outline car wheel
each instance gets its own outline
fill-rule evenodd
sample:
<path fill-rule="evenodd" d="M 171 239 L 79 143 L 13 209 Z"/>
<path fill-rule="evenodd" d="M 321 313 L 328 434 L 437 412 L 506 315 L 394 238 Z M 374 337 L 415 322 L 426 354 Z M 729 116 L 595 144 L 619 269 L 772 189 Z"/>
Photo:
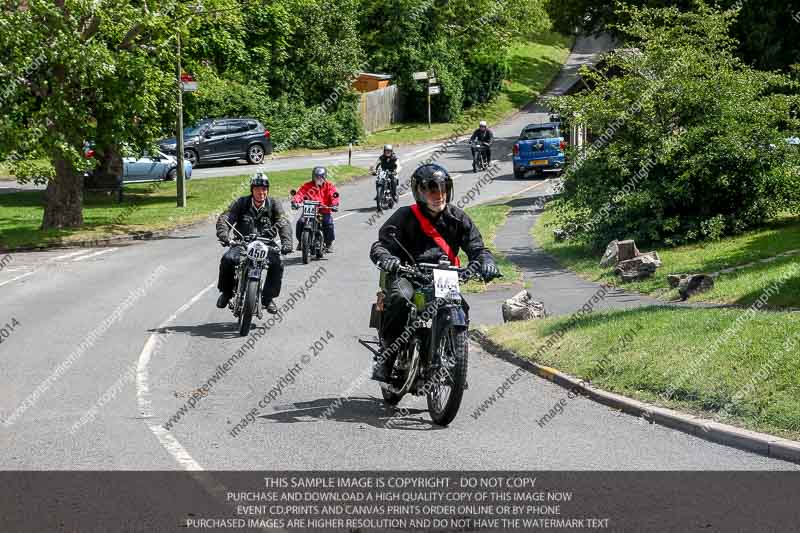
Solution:
<path fill-rule="evenodd" d="M 184 152 L 184 158 L 190 162 L 193 167 L 197 166 L 199 160 L 198 155 L 196 151 L 192 149 L 186 149 Z"/>
<path fill-rule="evenodd" d="M 165 178 L 166 181 L 174 181 L 177 177 L 177 166 L 176 168 L 172 168 L 167 174 Z"/>
<path fill-rule="evenodd" d="M 525 172 L 521 170 L 516 169 L 515 168 L 513 172 L 514 174 L 514 178 L 516 179 L 520 179 L 524 178 L 525 174 Z"/>
<path fill-rule="evenodd" d="M 264 148 L 259 144 L 253 144 L 248 150 L 247 155 L 247 159 L 248 163 L 253 164 L 260 164 L 264 159 Z"/>

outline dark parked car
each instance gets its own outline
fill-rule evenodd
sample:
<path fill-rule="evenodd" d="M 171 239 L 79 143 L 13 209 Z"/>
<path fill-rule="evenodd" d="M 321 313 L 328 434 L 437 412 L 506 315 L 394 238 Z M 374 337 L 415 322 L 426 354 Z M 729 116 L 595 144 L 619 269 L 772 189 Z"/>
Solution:
<path fill-rule="evenodd" d="M 194 126 L 184 129 L 184 156 L 194 167 L 204 163 L 245 159 L 251 164 L 260 164 L 266 156 L 272 154 L 272 145 L 269 131 L 257 120 L 250 118 L 223 118 L 225 119 L 202 120 Z M 176 154 L 176 138 L 172 138 L 159 141 L 159 147 L 161 151 L 169 154 Z"/>

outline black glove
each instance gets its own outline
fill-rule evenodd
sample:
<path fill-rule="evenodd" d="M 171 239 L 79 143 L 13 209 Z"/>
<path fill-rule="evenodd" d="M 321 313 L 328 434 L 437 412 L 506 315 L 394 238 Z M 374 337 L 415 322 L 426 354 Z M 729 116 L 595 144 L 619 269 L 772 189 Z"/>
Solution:
<path fill-rule="evenodd" d="M 379 260 L 377 266 L 382 270 L 388 273 L 392 273 L 397 271 L 401 263 L 400 259 L 394 256 L 390 255 Z"/>
<path fill-rule="evenodd" d="M 292 209 L 297 209 L 301 206 L 296 202 L 292 201 L 291 204 Z"/>
<path fill-rule="evenodd" d="M 230 245 L 230 240 L 227 235 L 217 235 L 218 239 L 221 245 L 221 246 L 225 247 Z"/>
<path fill-rule="evenodd" d="M 282 246 L 281 251 L 282 255 L 286 255 L 292 253 L 293 249 L 293 246 L 291 242 L 287 242 L 289 243 L 283 243 Z"/>
<path fill-rule="evenodd" d="M 339 208 L 338 206 L 332 206 L 331 209 L 332 212 L 338 212 Z"/>
<path fill-rule="evenodd" d="M 495 278 L 500 277 L 500 273 L 494 261 L 487 260 L 482 263 L 481 270 L 481 274 L 484 280 L 488 282 Z"/>

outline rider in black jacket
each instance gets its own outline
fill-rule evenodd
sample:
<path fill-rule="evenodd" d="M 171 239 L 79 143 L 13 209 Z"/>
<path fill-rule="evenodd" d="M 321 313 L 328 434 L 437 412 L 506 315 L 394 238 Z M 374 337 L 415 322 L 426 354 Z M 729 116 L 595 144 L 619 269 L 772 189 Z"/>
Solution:
<path fill-rule="evenodd" d="M 384 169 L 392 174 L 392 179 L 390 183 L 392 196 L 395 202 L 398 202 L 397 187 L 398 177 L 401 167 L 391 144 L 384 145 L 382 154 L 378 159 L 375 166 L 374 173 L 377 174 L 378 169 Z"/>
<path fill-rule="evenodd" d="M 223 246 L 230 245 L 229 231 L 231 225 L 242 235 L 257 234 L 262 237 L 275 230 L 280 237 L 282 254 L 292 253 L 292 238 L 290 224 L 280 203 L 269 197 L 269 180 L 267 175 L 259 172 L 252 176 L 250 186 L 251 194 L 233 201 L 229 208 L 218 217 L 216 228 L 217 236 Z M 225 308 L 234 293 L 234 273 L 240 259 L 240 248 L 231 246 L 221 259 L 219 272 L 218 287 L 221 293 L 217 301 L 217 308 Z M 280 256 L 271 250 L 269 257 L 269 266 L 262 293 L 262 303 L 268 312 L 273 314 L 277 313 L 277 307 L 273 299 L 279 296 L 284 268 Z"/>
<path fill-rule="evenodd" d="M 407 282 L 397 275 L 398 265 L 412 263 L 403 247 L 412 256 L 414 262 L 437 263 L 445 251 L 436 244 L 433 239 L 425 234 L 411 207 L 400 207 L 379 230 L 379 239 L 371 246 L 370 259 L 380 268 L 388 273 L 385 292 L 381 336 L 384 342 L 384 348 L 391 345 L 400 337 L 405 326 L 409 310 L 409 298 Z M 428 164 L 418 167 L 411 177 L 411 188 L 422 215 L 427 218 L 456 256 L 462 248 L 471 262 L 478 263 L 483 279 L 488 281 L 500 275 L 491 252 L 485 247 L 479 230 L 464 211 L 450 204 L 453 192 L 453 182 L 446 169 L 438 164 Z M 389 353 L 385 348 L 373 375 L 373 379 L 388 381 L 396 353 Z"/>
<path fill-rule="evenodd" d="M 470 138 L 470 142 L 477 140 L 488 144 L 486 156 L 487 156 L 487 165 L 491 163 L 491 145 L 493 141 L 493 132 L 488 127 L 486 121 L 480 121 L 479 128 L 475 130 Z M 473 159 L 474 161 L 475 147 L 471 148 Z M 473 165 L 473 170 L 477 170 L 474 167 Z"/>

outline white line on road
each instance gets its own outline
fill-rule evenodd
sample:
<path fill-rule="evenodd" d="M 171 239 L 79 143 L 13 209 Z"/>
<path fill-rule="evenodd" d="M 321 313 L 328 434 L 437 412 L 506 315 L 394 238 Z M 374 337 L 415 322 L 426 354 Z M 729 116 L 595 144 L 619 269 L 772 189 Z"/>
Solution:
<path fill-rule="evenodd" d="M 1 286 L 26 277 L 31 275 L 35 273 L 36 272 L 30 272 L 26 273 L 6 281 L 0 283 L 0 287 Z"/>
<path fill-rule="evenodd" d="M 73 258 L 72 260 L 73 262 L 80 261 L 90 258 L 96 257 L 103 254 L 111 252 L 117 249 L 118 248 L 108 248 L 110 249 L 102 250 L 82 256 Z"/>
<path fill-rule="evenodd" d="M 140 416 L 144 418 L 150 418 L 152 415 L 150 411 L 148 372 L 147 366 L 155 349 L 159 342 L 160 332 L 154 332 L 149 337 L 140 354 L 137 365 L 136 387 L 137 391 L 137 400 Z M 157 329 L 163 329 L 172 321 L 197 301 L 208 291 L 216 285 L 212 283 L 206 287 L 164 321 Z"/>
<path fill-rule="evenodd" d="M 64 259 L 91 252 L 91 250 L 83 249 L 77 251 L 61 255 L 56 257 L 51 260 L 53 261 L 58 261 Z"/>
<path fill-rule="evenodd" d="M 355 212 L 351 212 L 340 216 L 333 219 L 335 221 L 355 214 Z"/>
<path fill-rule="evenodd" d="M 540 182 L 528 187 L 510 195 L 510 197 L 514 197 L 518 195 L 538 187 L 544 185 L 548 184 L 552 180 L 548 179 L 547 180 Z"/>

